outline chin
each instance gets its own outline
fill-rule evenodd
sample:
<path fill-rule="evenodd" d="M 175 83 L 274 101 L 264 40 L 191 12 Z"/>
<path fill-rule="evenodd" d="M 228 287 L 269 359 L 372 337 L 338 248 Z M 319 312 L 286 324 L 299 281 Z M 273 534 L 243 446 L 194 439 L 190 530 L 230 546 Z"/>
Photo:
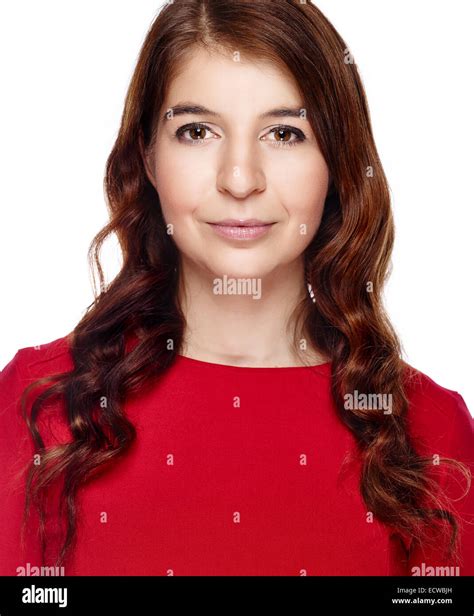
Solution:
<path fill-rule="evenodd" d="M 212 269 L 214 277 L 223 278 L 225 277 L 230 278 L 263 278 L 271 271 L 266 268 L 259 268 L 254 265 L 247 267 L 236 267 L 235 263 L 229 263 L 229 267 L 227 268 L 221 264 L 218 271 Z"/>

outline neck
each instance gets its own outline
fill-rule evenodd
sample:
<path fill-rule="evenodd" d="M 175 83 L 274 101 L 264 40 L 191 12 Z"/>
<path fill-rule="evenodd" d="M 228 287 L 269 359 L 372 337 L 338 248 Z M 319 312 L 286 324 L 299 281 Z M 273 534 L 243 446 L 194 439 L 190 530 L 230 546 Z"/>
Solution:
<path fill-rule="evenodd" d="M 246 275 L 220 274 L 205 270 L 183 258 L 181 267 L 178 298 L 186 323 L 183 348 L 179 351 L 184 355 L 205 361 L 234 365 L 263 366 L 315 365 L 327 361 L 312 346 L 306 337 L 306 349 L 302 349 L 294 341 L 294 324 L 291 320 L 294 307 L 308 294 L 304 279 L 304 268 L 302 259 L 283 265 L 261 278 Z"/>

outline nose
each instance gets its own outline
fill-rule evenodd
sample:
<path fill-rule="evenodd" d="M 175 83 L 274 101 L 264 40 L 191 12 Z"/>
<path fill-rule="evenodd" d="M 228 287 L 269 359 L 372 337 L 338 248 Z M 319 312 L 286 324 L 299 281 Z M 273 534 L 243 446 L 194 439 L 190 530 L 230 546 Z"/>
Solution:
<path fill-rule="evenodd" d="M 266 179 L 258 151 L 258 143 L 245 145 L 239 144 L 234 146 L 226 144 L 227 147 L 222 149 L 216 181 L 218 192 L 226 192 L 239 199 L 243 199 L 255 192 L 261 192 L 265 190 L 266 186 Z"/>

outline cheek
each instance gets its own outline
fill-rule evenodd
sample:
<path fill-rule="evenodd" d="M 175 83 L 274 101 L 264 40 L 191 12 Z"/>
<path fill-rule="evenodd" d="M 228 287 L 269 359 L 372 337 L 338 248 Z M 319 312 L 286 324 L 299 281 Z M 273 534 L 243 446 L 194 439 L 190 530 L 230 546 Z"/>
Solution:
<path fill-rule="evenodd" d="M 310 152 L 307 156 L 299 158 L 287 166 L 285 173 L 275 176 L 274 181 L 279 198 L 287 214 L 291 231 L 295 236 L 299 246 L 309 243 L 320 225 L 329 183 L 329 171 L 321 153 Z"/>
<path fill-rule="evenodd" d="M 204 178 L 199 172 L 191 167 L 192 160 L 183 160 L 183 156 L 175 147 L 170 147 L 166 151 L 162 151 L 158 148 L 156 157 L 157 163 L 155 170 L 156 188 L 159 196 L 163 214 L 166 222 L 174 225 L 176 231 L 185 224 L 187 217 L 202 203 L 203 197 L 201 187 Z"/>

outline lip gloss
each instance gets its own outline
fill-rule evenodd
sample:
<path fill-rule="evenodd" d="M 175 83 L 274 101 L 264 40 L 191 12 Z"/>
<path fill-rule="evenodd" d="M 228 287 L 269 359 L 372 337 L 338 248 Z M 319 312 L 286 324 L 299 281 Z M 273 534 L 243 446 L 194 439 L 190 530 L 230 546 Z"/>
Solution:
<path fill-rule="evenodd" d="M 260 226 L 231 226 L 208 223 L 218 235 L 227 238 L 239 240 L 250 240 L 259 238 L 268 233 L 274 223 Z"/>

